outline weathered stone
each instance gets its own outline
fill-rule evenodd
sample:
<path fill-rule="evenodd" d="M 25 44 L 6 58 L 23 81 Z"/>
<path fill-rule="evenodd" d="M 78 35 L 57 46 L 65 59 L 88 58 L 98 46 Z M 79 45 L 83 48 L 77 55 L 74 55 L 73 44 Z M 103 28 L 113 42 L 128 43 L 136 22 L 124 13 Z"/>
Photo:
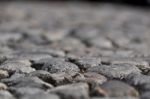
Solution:
<path fill-rule="evenodd" d="M 132 58 L 127 58 L 115 57 L 117 58 L 113 57 L 102 57 L 102 63 L 111 64 L 129 64 L 137 67 L 142 71 L 144 72 L 142 73 L 148 73 L 150 71 L 150 67 L 148 61 L 147 63 L 144 59 Z"/>
<path fill-rule="evenodd" d="M 75 74 L 73 72 L 73 74 L 61 72 L 62 73 L 56 73 L 52 74 L 50 79 L 49 79 L 51 83 L 57 86 L 59 85 L 63 85 L 68 84 L 73 82 L 73 78 L 71 77 Z"/>
<path fill-rule="evenodd" d="M 88 71 L 91 72 L 96 72 L 101 74 L 110 78 L 117 78 L 121 79 L 126 78 L 129 74 L 133 73 L 137 73 L 137 74 L 141 72 L 137 67 L 129 64 L 116 64 L 114 65 L 101 65 L 94 67 L 89 68 Z"/>
<path fill-rule="evenodd" d="M 6 62 L 2 64 L 1 63 L 0 68 L 1 70 L 5 70 L 9 72 L 9 73 L 20 72 L 25 73 L 29 73 L 33 71 L 35 71 L 35 69 L 31 67 L 29 66 L 31 65 L 27 65 L 23 63 L 19 62 Z"/>
<path fill-rule="evenodd" d="M 51 73 L 65 72 L 67 73 L 68 72 L 79 72 L 79 68 L 74 64 L 68 62 L 62 61 L 61 61 L 58 59 L 52 59 L 50 60 L 48 61 L 50 62 L 45 63 L 43 67 L 42 66 L 42 70 L 45 70 Z"/>
<path fill-rule="evenodd" d="M 73 76 L 74 81 L 79 82 L 85 82 L 89 84 L 91 88 L 96 87 L 94 86 L 99 85 L 107 81 L 107 78 L 99 74 L 92 72 L 86 72 L 88 73 L 80 74 L 79 73 Z"/>
<path fill-rule="evenodd" d="M 82 57 L 84 58 L 79 58 L 74 60 L 73 62 L 77 65 L 78 65 L 79 68 L 83 70 L 85 70 L 92 67 L 99 66 L 101 63 L 101 59 L 100 58 L 88 57 Z"/>
<path fill-rule="evenodd" d="M 29 77 L 37 77 L 43 80 L 44 81 L 49 82 L 51 79 L 52 74 L 49 73 L 49 72 L 41 70 L 37 70 L 32 72 L 26 75 Z"/>

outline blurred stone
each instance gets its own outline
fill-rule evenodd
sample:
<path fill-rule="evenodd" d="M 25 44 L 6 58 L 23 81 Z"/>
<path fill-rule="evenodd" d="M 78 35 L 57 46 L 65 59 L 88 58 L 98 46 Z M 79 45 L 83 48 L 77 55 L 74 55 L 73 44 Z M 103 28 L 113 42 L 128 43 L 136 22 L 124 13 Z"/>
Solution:
<path fill-rule="evenodd" d="M 134 88 L 127 84 L 119 81 L 113 80 L 111 81 L 109 81 L 104 83 L 98 87 L 95 88 L 95 92 L 93 92 L 93 94 L 98 96 L 113 97 L 128 97 L 126 98 L 131 97 L 138 97 L 139 96 L 138 91 L 134 89 Z"/>
<path fill-rule="evenodd" d="M 60 86 L 50 90 L 50 93 L 54 93 L 58 95 L 63 99 L 71 99 L 69 98 L 76 99 L 89 99 L 89 94 L 88 96 L 89 89 L 88 85 L 85 83 L 76 83 L 78 84 L 74 84 L 68 85 Z"/>

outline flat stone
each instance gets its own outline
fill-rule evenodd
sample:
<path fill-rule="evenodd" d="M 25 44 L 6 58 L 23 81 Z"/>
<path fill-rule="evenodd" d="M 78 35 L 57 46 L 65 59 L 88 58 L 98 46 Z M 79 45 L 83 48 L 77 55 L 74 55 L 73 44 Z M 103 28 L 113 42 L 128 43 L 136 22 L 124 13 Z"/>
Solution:
<path fill-rule="evenodd" d="M 99 58 L 95 58 L 97 57 L 93 58 L 95 57 L 82 57 L 84 58 L 79 58 L 74 60 L 73 63 L 76 63 L 74 64 L 78 65 L 79 68 L 83 70 L 87 70 L 87 69 L 92 67 L 99 66 L 101 63 L 101 59 Z"/>
<path fill-rule="evenodd" d="M 121 79 L 126 78 L 129 74 L 133 73 L 137 73 L 137 74 L 141 72 L 137 67 L 129 64 L 117 64 L 113 65 L 101 65 L 94 67 L 89 68 L 88 71 L 91 72 L 96 72 L 110 78 L 116 78 Z"/>
<path fill-rule="evenodd" d="M 61 72 L 60 73 L 56 73 L 52 74 L 50 79 L 49 80 L 51 83 L 55 85 L 55 86 L 68 84 L 73 82 L 73 77 L 71 77 L 75 74 L 73 73 L 74 74 L 69 73 Z"/>
<path fill-rule="evenodd" d="M 0 69 L 3 70 L 5 70 L 9 72 L 9 73 L 20 72 L 25 73 L 29 73 L 36 70 L 33 68 L 32 67 L 20 62 L 4 62 L 6 63 L 2 63 L 0 66 Z"/>
<path fill-rule="evenodd" d="M 51 48 L 52 48 L 65 51 L 65 52 L 69 52 L 76 49 L 81 49 L 85 48 L 85 45 L 79 40 L 75 38 L 69 37 L 67 37 L 57 42 L 55 42 L 51 44 Z"/>
<path fill-rule="evenodd" d="M 93 82 L 99 84 L 101 84 L 107 81 L 107 78 L 105 76 L 92 72 L 86 72 L 88 73 L 84 73 L 84 77 L 85 77 L 87 82 Z"/>
<path fill-rule="evenodd" d="M 50 60 L 48 61 L 50 62 L 45 63 L 43 67 L 42 66 L 42 70 L 45 70 L 51 73 L 65 72 L 79 72 L 80 71 L 78 67 L 76 65 L 69 62 L 61 61 L 58 59 L 52 59 Z"/>
<path fill-rule="evenodd" d="M 73 76 L 73 79 L 77 82 L 85 82 L 89 84 L 91 88 L 96 87 L 94 86 L 99 85 L 107 81 L 107 78 L 102 75 L 98 74 L 94 72 L 85 72 L 87 73 L 79 74 L 79 73 Z"/>
<path fill-rule="evenodd" d="M 43 59 L 32 61 L 32 67 L 36 69 L 37 70 L 41 70 L 44 65 L 45 64 L 50 62 L 48 61 L 54 60 L 61 61 L 65 61 L 65 59 L 63 58 L 43 58 Z"/>
<path fill-rule="evenodd" d="M 46 82 L 49 82 L 51 79 L 52 74 L 49 73 L 49 72 L 41 70 L 37 70 L 35 71 L 34 71 L 26 75 L 28 77 L 37 77 L 41 79 Z"/>
<path fill-rule="evenodd" d="M 43 93 L 44 91 L 38 88 L 34 88 L 30 87 L 32 88 L 28 87 L 24 87 L 16 88 L 13 87 L 8 90 L 14 95 L 20 99 L 20 98 L 25 97 L 31 95 L 40 94 L 38 93 Z"/>
<path fill-rule="evenodd" d="M 100 87 L 95 87 L 95 92 L 93 92 L 93 95 L 103 96 L 108 97 L 138 97 L 139 96 L 138 91 L 134 89 L 134 88 L 127 84 L 116 80 L 112 80 L 107 82 L 106 82 L 99 86 Z"/>
<path fill-rule="evenodd" d="M 129 64 L 137 67 L 144 73 L 148 73 L 150 71 L 150 67 L 148 62 L 143 59 L 137 58 L 129 58 L 115 57 L 117 58 L 113 57 L 115 58 L 111 57 L 102 57 L 102 63 L 111 64 Z"/>
<path fill-rule="evenodd" d="M 35 88 L 44 89 L 44 90 L 54 87 L 52 85 L 47 83 L 43 81 L 37 77 L 18 77 L 10 80 L 9 79 L 7 80 L 8 79 L 1 81 L 3 82 L 10 87 L 18 88 L 23 87 Z"/>
<path fill-rule="evenodd" d="M 25 52 L 27 51 L 23 52 L 25 51 L 21 52 L 22 51 L 14 53 L 13 52 L 12 58 L 26 59 L 27 61 L 27 59 L 31 61 L 39 60 L 45 58 L 51 58 L 51 55 L 49 53 L 45 52 L 46 53 L 42 52 L 33 52 L 35 51 L 31 52 Z"/>
<path fill-rule="evenodd" d="M 74 99 L 89 99 L 89 93 L 88 95 L 89 91 L 89 88 L 87 84 L 85 83 L 75 83 L 77 84 L 72 84 L 68 85 L 60 86 L 50 90 L 50 93 L 54 93 L 58 95 L 63 99 L 71 99 L 69 98 Z"/>

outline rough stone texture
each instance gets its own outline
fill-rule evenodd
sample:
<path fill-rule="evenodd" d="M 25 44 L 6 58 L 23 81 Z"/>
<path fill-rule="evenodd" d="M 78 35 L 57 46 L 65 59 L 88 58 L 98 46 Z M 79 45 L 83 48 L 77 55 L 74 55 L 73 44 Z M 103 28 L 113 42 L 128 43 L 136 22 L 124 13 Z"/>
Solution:
<path fill-rule="evenodd" d="M 50 59 L 48 62 L 43 65 L 42 70 L 48 71 L 48 72 L 52 73 L 65 72 L 79 72 L 79 68 L 74 64 L 68 62 L 62 61 L 58 59 Z"/>
<path fill-rule="evenodd" d="M 100 58 L 96 58 L 92 57 L 94 58 L 89 57 L 91 58 L 86 57 L 82 57 L 84 58 L 81 58 L 73 60 L 73 62 L 77 65 L 78 65 L 79 68 L 85 70 L 91 67 L 99 66 L 101 63 L 101 59 Z"/>
<path fill-rule="evenodd" d="M 133 7 L 125 5 L 119 5 L 103 3 L 103 4 L 98 3 L 94 4 L 70 3 L 61 2 L 57 3 L 38 3 L 25 2 L 21 3 L 14 2 L 0 3 L 0 99 L 74 99 L 149 99 L 150 83 L 150 27 L 150 8 Z"/>
<path fill-rule="evenodd" d="M 29 73 L 35 70 L 35 69 L 25 64 L 18 62 L 6 62 L 0 65 L 0 69 L 5 70 L 11 73 L 16 72 Z"/>
<path fill-rule="evenodd" d="M 140 71 L 137 67 L 127 64 L 117 64 L 113 65 L 101 65 L 94 67 L 89 68 L 88 71 L 91 72 L 96 72 L 104 75 L 110 78 L 116 78 L 121 79 L 126 78 L 129 74 L 136 73 L 138 73 L 136 74 L 140 73 Z"/>

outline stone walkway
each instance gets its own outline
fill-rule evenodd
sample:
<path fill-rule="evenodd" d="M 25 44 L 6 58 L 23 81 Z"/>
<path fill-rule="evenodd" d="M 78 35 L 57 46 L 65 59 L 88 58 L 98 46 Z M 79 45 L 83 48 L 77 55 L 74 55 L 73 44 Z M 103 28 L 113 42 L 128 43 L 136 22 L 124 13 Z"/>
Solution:
<path fill-rule="evenodd" d="M 22 3 L 1 3 L 0 10 L 0 99 L 150 99 L 150 45 L 150 9 L 146 9 L 134 7 L 106 4 L 91 5 L 89 4 L 67 4 Z"/>

